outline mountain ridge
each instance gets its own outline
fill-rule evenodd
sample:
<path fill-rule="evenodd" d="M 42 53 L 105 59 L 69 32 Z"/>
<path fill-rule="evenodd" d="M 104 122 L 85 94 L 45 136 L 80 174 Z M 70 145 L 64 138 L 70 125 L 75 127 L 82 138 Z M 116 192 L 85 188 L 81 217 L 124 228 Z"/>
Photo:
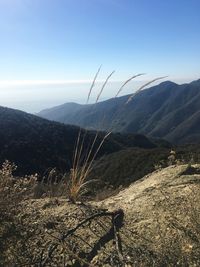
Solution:
<path fill-rule="evenodd" d="M 200 79 L 190 83 L 182 84 L 180 85 L 170 81 L 163 82 L 158 85 L 143 90 L 136 94 L 130 103 L 124 105 L 130 96 L 131 95 L 127 95 L 102 101 L 96 104 L 85 105 L 77 104 L 75 109 L 71 104 L 66 103 L 55 108 L 39 112 L 37 115 L 48 119 L 57 121 L 68 124 L 68 123 L 76 125 L 89 129 L 97 129 L 108 130 L 111 126 L 115 132 L 138 133 L 155 138 L 161 138 L 173 143 L 189 143 L 191 140 L 195 143 L 200 141 L 200 130 L 198 126 L 200 119 L 200 114 L 198 117 L 198 112 L 200 104 Z M 195 128 L 195 124 L 197 131 L 196 136 L 194 140 L 191 137 L 191 131 L 189 127 Z M 191 123 L 191 122 L 196 112 L 198 119 L 197 118 Z M 178 138 L 181 133 L 182 139 Z M 72 108 L 68 108 L 70 104 Z M 102 123 L 102 117 L 104 118 Z"/>

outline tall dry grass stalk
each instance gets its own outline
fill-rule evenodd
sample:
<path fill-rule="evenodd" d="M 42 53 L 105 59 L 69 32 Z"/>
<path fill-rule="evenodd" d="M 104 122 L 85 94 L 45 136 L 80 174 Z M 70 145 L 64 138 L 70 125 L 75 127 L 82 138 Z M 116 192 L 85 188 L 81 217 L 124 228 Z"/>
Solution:
<path fill-rule="evenodd" d="M 142 90 L 148 86 L 149 85 L 157 81 L 168 77 L 166 76 L 161 76 L 163 77 L 159 77 L 152 80 L 148 82 L 143 85 L 134 93 L 130 96 L 125 104 L 128 104 L 134 97 L 136 95 Z"/>
<path fill-rule="evenodd" d="M 85 140 L 87 133 L 87 129 L 84 130 L 80 128 L 75 146 L 73 160 L 73 166 L 70 172 L 70 180 L 69 193 L 69 197 L 72 202 L 75 202 L 84 190 L 83 190 L 86 185 L 91 182 L 87 181 L 86 180 L 86 176 L 87 177 L 91 169 L 92 164 L 95 158 L 103 144 L 103 140 L 105 140 L 106 136 L 106 134 L 103 139 L 100 143 L 93 155 L 92 154 L 94 147 L 98 137 L 99 132 L 97 131 L 90 147 L 88 147 L 88 153 L 82 159 L 83 153 L 83 149 L 85 144 Z M 95 104 L 97 104 L 103 92 L 106 85 L 111 77 L 114 73 L 116 71 L 112 71 L 107 77 L 101 88 L 99 93 L 98 94 L 96 99 Z M 96 80 L 100 71 L 101 67 L 101 65 L 96 73 L 91 85 L 87 98 L 86 104 L 88 104 L 91 94 L 96 82 Z"/>
<path fill-rule="evenodd" d="M 92 180 L 88 182 L 87 178 L 92 168 L 95 159 L 106 140 L 111 134 L 113 132 L 112 125 L 111 125 L 110 129 L 103 133 L 98 129 L 95 134 L 92 142 L 88 146 L 86 154 L 84 148 L 86 140 L 87 133 L 87 129 L 84 130 L 80 127 L 74 150 L 73 162 L 71 172 L 70 170 L 69 185 L 69 198 L 72 202 L 76 202 L 79 197 L 84 193 L 84 190 L 89 183 L 93 182 Z M 154 82 L 158 80 L 166 78 L 167 77 L 159 77 L 148 82 L 140 87 L 137 91 L 132 94 L 124 104 L 127 105 L 134 97 L 137 94 L 143 89 Z M 110 79 L 115 72 L 116 71 L 112 71 L 107 77 L 105 81 L 101 87 L 99 92 L 97 95 L 94 107 L 98 102 L 104 90 Z M 134 75 L 125 81 L 122 85 L 118 90 L 115 96 L 116 99 L 127 84 L 134 79 L 140 76 L 144 75 L 144 73 L 139 73 L 141 74 Z M 90 97 L 101 69 L 101 65 L 95 75 L 88 93 L 86 104 L 88 104 Z M 100 134 L 101 133 L 101 139 L 99 142 Z M 103 116 L 103 121 L 105 118 Z M 98 146 L 95 148 L 96 144 Z"/>

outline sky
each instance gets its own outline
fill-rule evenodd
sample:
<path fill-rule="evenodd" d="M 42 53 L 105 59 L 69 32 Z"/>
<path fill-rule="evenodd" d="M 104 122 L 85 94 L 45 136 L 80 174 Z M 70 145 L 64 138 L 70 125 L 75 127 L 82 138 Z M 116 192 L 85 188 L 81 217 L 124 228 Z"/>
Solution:
<path fill-rule="evenodd" d="M 102 65 L 101 73 L 98 78 L 99 82 L 104 80 L 111 71 L 116 71 L 112 78 L 109 86 L 102 98 L 105 99 L 112 96 L 117 86 L 132 75 L 143 72 L 147 74 L 125 88 L 123 95 L 137 89 L 140 82 L 160 76 L 168 76 L 168 79 L 177 82 L 188 82 L 200 78 L 200 18 L 199 14 L 200 6 L 200 0 L 68 0 L 0 0 L 0 105 L 17 108 L 31 112 L 36 112 L 43 108 L 60 104 L 71 101 L 84 103 L 91 82 L 99 66 Z"/>

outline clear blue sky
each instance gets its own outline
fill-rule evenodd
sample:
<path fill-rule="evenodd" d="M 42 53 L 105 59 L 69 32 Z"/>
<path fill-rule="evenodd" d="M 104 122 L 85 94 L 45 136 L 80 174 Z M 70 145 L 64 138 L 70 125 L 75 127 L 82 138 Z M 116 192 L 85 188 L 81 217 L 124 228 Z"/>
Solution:
<path fill-rule="evenodd" d="M 146 72 L 153 76 L 160 75 L 168 75 L 173 78 L 196 78 L 200 77 L 200 0 L 194 0 L 75 0 L 0 0 L 0 80 L 86 80 L 91 78 L 99 65 L 103 64 L 105 73 L 116 69 L 116 80 L 123 79 L 132 74 L 139 72 Z"/>
<path fill-rule="evenodd" d="M 122 81 L 137 73 L 144 72 L 148 74 L 146 80 L 162 75 L 168 75 L 170 80 L 178 82 L 189 81 L 200 78 L 200 0 L 0 0 L 0 105 L 18 108 L 32 112 L 38 111 L 43 108 L 71 101 L 84 102 L 90 85 L 81 82 L 91 80 L 100 64 L 104 65 L 98 80 L 104 79 L 112 70 L 116 70 L 116 74 L 112 77 L 112 81 Z M 113 83 L 107 90 L 103 96 L 104 99 L 113 96 L 114 89 L 116 91 L 117 83 Z M 137 81 L 124 88 L 123 95 L 137 89 Z M 68 83 L 75 80 L 74 84 Z M 50 79 L 53 83 L 49 85 Z"/>

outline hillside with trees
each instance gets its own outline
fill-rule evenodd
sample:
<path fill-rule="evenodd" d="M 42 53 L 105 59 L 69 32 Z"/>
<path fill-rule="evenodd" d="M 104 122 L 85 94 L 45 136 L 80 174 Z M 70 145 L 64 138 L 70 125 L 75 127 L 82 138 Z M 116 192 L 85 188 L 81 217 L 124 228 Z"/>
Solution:
<path fill-rule="evenodd" d="M 38 173 L 43 174 L 50 168 L 56 168 L 62 172 L 68 172 L 72 167 L 73 155 L 79 133 L 80 133 L 81 140 L 84 139 L 83 146 L 83 151 L 82 155 L 87 154 L 97 134 L 96 140 L 93 149 L 94 152 L 105 135 L 103 132 L 86 131 L 76 126 L 66 125 L 56 122 L 52 122 L 18 110 L 0 107 L 0 161 L 1 165 L 5 160 L 13 161 L 18 167 L 16 174 L 27 174 Z M 150 140 L 143 135 L 123 134 L 111 134 L 105 141 L 97 156 L 97 157 L 114 152 L 118 151 L 127 147 L 132 147 L 153 148 L 160 145 L 158 143 Z"/>

